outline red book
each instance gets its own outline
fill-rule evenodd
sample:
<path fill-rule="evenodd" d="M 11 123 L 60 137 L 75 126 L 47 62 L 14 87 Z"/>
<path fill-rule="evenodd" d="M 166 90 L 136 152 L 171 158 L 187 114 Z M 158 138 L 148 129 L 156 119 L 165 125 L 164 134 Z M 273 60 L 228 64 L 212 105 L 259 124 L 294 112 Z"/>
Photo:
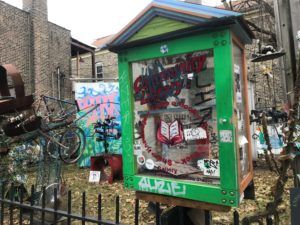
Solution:
<path fill-rule="evenodd" d="M 176 145 L 181 143 L 184 141 L 184 137 L 182 125 L 178 120 L 176 120 L 170 124 L 166 123 L 165 121 L 161 120 L 157 131 L 157 139 L 161 142 L 166 144 L 170 146 Z"/>

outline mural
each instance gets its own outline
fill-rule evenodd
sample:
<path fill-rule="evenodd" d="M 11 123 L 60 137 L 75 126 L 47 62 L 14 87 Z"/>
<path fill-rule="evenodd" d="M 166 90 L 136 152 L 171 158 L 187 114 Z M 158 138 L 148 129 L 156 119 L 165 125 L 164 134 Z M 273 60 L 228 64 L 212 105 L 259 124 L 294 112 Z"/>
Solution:
<path fill-rule="evenodd" d="M 87 111 L 96 104 L 100 104 L 98 108 L 91 112 L 85 117 L 78 121 L 78 125 L 84 130 L 86 137 L 86 148 L 83 155 L 78 163 L 80 167 L 86 167 L 90 166 L 90 157 L 101 154 L 105 152 L 103 140 L 101 142 L 95 133 L 95 126 L 97 123 L 105 121 L 108 118 L 114 118 L 114 124 L 118 124 L 118 130 L 121 126 L 119 91 L 119 83 L 107 83 L 102 82 L 98 83 L 75 83 L 75 98 L 81 111 L 77 116 L 80 117 L 83 113 Z M 109 138 L 108 143 L 108 153 L 115 154 L 121 154 L 122 152 L 121 147 L 122 137 L 116 138 Z"/>

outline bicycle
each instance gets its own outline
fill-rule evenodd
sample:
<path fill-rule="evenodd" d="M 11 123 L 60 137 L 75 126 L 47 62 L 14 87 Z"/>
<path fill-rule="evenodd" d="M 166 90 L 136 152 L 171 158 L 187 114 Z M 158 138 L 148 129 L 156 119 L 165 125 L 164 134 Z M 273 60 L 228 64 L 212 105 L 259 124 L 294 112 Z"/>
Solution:
<path fill-rule="evenodd" d="M 1 137 L 0 144 L 8 148 L 14 143 L 20 142 L 22 143 L 37 139 L 39 137 L 46 139 L 46 152 L 53 158 L 60 157 L 61 160 L 66 163 L 76 163 L 82 154 L 85 148 L 86 141 L 84 133 L 82 129 L 76 125 L 76 122 L 84 117 L 91 112 L 96 109 L 99 105 L 94 106 L 77 119 L 72 118 L 77 110 L 69 111 L 71 112 L 65 111 L 57 116 L 53 116 L 53 110 L 46 105 L 44 106 L 48 108 L 47 115 L 43 117 L 38 114 L 42 100 L 46 104 L 45 98 L 50 98 L 61 103 L 66 101 L 45 96 L 41 96 L 38 102 L 37 110 L 33 110 L 33 113 L 26 115 L 23 113 L 16 111 L 17 115 L 13 116 L 1 115 L 0 118 L 6 122 L 1 123 L 1 131 L 0 133 Z M 67 102 L 71 104 L 78 109 L 76 103 Z"/>
<path fill-rule="evenodd" d="M 60 157 L 61 160 L 66 163 L 73 163 L 77 162 L 82 155 L 84 151 L 86 143 L 86 138 L 84 132 L 81 128 L 76 125 L 76 123 L 98 107 L 99 107 L 99 104 L 95 105 L 90 109 L 82 114 L 79 118 L 75 119 L 71 118 L 79 111 L 84 111 L 79 109 L 77 102 L 73 103 L 68 101 L 55 98 L 47 96 L 41 96 L 42 99 L 46 107 L 48 113 L 47 117 L 48 117 L 49 136 L 47 133 L 40 131 L 41 134 L 48 139 L 46 150 L 52 158 Z M 53 115 L 55 110 L 48 105 L 50 99 L 55 102 L 59 105 L 60 112 Z M 61 104 L 66 104 L 71 107 L 71 110 L 66 110 Z"/>

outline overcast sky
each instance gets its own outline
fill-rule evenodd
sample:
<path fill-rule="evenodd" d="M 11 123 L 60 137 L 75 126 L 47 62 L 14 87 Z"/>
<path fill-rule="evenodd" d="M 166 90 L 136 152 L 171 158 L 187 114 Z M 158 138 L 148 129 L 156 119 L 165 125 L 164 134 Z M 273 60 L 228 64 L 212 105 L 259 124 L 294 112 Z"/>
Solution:
<path fill-rule="evenodd" d="M 48 0 L 48 20 L 70 30 L 71 30 L 71 36 L 87 44 L 91 44 L 95 39 L 116 33 L 126 25 L 141 11 L 152 1 L 150 0 L 78 0 Z M 2 0 L 17 7 L 22 8 L 22 0 Z M 219 5 L 221 0 L 203 0 L 203 4 L 214 6 L 218 3 Z"/>

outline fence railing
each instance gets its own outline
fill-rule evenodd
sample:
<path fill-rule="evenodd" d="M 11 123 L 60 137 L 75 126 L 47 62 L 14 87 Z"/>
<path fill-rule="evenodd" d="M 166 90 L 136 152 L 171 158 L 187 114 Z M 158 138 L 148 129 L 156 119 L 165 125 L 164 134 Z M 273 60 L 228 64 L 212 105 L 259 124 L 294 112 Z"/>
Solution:
<path fill-rule="evenodd" d="M 64 224 L 71 224 L 75 221 L 79 221 L 83 225 L 87 222 L 100 225 L 126 225 L 120 221 L 120 198 L 118 195 L 115 199 L 115 210 L 114 221 L 102 219 L 102 210 L 104 206 L 102 204 L 102 195 L 98 194 L 97 205 L 97 217 L 92 217 L 87 215 L 86 200 L 86 193 L 82 192 L 81 203 L 81 214 L 76 214 L 72 212 L 72 192 L 68 190 L 67 199 L 67 205 L 66 210 L 59 209 L 59 205 L 58 190 L 55 188 L 53 192 L 51 207 L 48 207 L 46 203 L 47 193 L 44 187 L 40 193 L 35 191 L 34 186 L 31 187 L 30 200 L 29 202 L 24 202 L 24 189 L 20 188 L 18 193 L 13 185 L 11 189 L 10 187 L 9 193 L 5 193 L 5 189 L 3 185 L 0 185 L 1 190 L 0 203 L 0 225 L 9 224 L 27 224 L 34 225 L 38 224 L 45 225 L 51 224 L 55 225 L 61 222 Z M 161 213 L 160 203 L 152 203 L 155 213 L 155 225 L 174 225 L 171 218 Z M 139 211 L 140 207 L 139 200 L 135 198 L 134 209 L 134 225 L 139 225 Z M 176 210 L 177 217 L 179 213 L 179 220 L 178 218 L 175 225 L 186 225 L 186 221 L 183 219 L 184 209 L 183 207 L 179 207 L 178 214 Z M 233 217 L 233 225 L 240 225 L 240 217 L 238 212 L 234 210 Z M 212 224 L 211 214 L 209 211 L 205 211 L 205 220 L 204 224 L 208 225 Z M 266 225 L 272 225 L 272 219 L 268 217 Z"/>
<path fill-rule="evenodd" d="M 115 200 L 115 220 L 113 221 L 106 220 L 102 218 L 102 198 L 101 194 L 98 195 L 97 212 L 97 217 L 91 217 L 86 215 L 86 193 L 82 192 L 81 205 L 81 214 L 72 213 L 72 192 L 68 190 L 67 206 L 67 210 L 61 210 L 57 207 L 59 202 L 58 195 L 58 191 L 55 187 L 53 194 L 52 208 L 46 206 L 46 198 L 47 194 L 44 187 L 41 193 L 37 194 L 32 186 L 30 196 L 36 196 L 38 195 L 41 201 L 37 204 L 36 197 L 30 197 L 30 203 L 26 203 L 23 201 L 24 193 L 22 188 L 18 194 L 15 188 L 10 188 L 8 199 L 4 189 L 5 188 L 1 188 L 0 207 L 0 225 L 8 224 L 16 224 L 16 219 L 14 215 L 18 214 L 18 224 L 57 224 L 62 221 L 66 224 L 70 224 L 74 221 L 80 221 L 83 225 L 87 222 L 102 225 L 123 225 L 120 221 L 120 199 L 118 195 Z M 138 209 L 139 201 L 135 200 L 135 224 L 138 224 Z M 14 198 L 18 195 L 18 199 Z M 4 218 L 6 214 L 8 218 Z"/>

